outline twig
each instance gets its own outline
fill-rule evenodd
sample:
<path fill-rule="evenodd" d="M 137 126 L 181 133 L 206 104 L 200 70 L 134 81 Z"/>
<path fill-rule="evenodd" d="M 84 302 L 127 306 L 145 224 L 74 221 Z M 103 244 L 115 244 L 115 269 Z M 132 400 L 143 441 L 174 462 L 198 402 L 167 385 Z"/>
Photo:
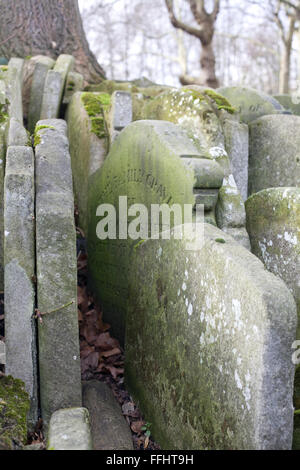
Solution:
<path fill-rule="evenodd" d="M 42 323 L 42 316 L 53 313 L 55 313 L 60 310 L 66 308 L 74 303 L 74 300 L 73 300 L 61 306 L 50 311 L 46 312 L 42 312 L 38 309 L 35 309 L 35 313 L 34 317 L 35 319 L 39 319 L 40 323 Z"/>

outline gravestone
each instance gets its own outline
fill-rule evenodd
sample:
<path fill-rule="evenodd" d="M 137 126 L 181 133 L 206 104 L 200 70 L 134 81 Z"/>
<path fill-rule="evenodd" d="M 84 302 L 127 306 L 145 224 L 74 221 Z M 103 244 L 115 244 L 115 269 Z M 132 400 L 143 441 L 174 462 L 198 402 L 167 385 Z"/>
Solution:
<path fill-rule="evenodd" d="M 5 342 L 4 342 L 0 340 L 0 364 L 4 364 L 5 366 L 6 360 L 6 351 Z"/>
<path fill-rule="evenodd" d="M 299 98 L 298 96 L 294 97 L 291 95 L 285 94 L 282 94 L 278 95 L 274 95 L 273 97 L 282 105 L 284 109 L 291 112 L 292 114 L 300 116 L 300 107 Z"/>
<path fill-rule="evenodd" d="M 83 93 L 77 92 L 73 96 L 69 105 L 67 113 L 68 131 L 74 188 L 75 200 L 78 207 L 79 215 L 79 224 L 86 234 L 88 226 L 88 194 L 91 182 L 92 176 L 101 166 L 108 152 L 109 146 L 109 134 L 105 122 L 105 116 L 110 104 L 110 96 L 104 93 Z"/>
<path fill-rule="evenodd" d="M 60 107 L 62 102 L 65 85 L 67 76 L 73 66 L 74 62 L 74 57 L 66 54 L 61 54 L 58 58 L 53 68 L 53 70 L 49 70 L 46 77 L 43 94 L 41 110 L 40 119 L 50 119 L 59 117 Z"/>
<path fill-rule="evenodd" d="M 34 282 L 35 268 L 35 225 L 34 218 L 35 214 L 34 201 L 34 156 L 31 148 L 22 146 L 10 146 L 7 151 L 6 160 L 6 169 L 4 187 L 4 231 L 5 235 L 4 242 L 4 286 L 5 296 L 4 300 L 5 322 L 6 357 L 6 374 L 22 380 L 30 397 L 31 405 L 29 417 L 29 423 L 32 430 L 35 426 L 38 414 L 37 377 L 37 366 L 36 333 L 34 316 L 35 310 L 35 286 Z"/>
<path fill-rule="evenodd" d="M 23 124 L 23 118 L 22 95 L 22 75 L 24 60 L 16 58 L 11 58 L 8 64 L 7 72 L 5 73 L 6 91 L 6 97 L 9 103 L 8 108 L 8 113 L 10 118 L 14 118 Z"/>
<path fill-rule="evenodd" d="M 291 449 L 293 422 L 293 389 L 294 367 L 291 360 L 291 348 L 296 332 L 296 307 L 293 297 L 283 281 L 267 271 L 259 260 L 225 233 L 209 224 L 205 224 L 203 247 L 198 251 L 189 251 L 185 240 L 149 240 L 137 247 L 131 259 L 126 329 L 125 381 L 135 401 L 139 403 L 145 420 L 152 423 L 151 432 L 163 449 L 181 450 L 212 449 Z"/>
<path fill-rule="evenodd" d="M 203 158 L 182 129 L 171 122 L 154 121 L 137 121 L 125 128 L 114 142 L 109 153 L 100 170 L 95 173 L 89 192 L 89 215 L 88 244 L 90 284 L 96 296 L 103 306 L 105 317 L 112 326 L 114 334 L 122 341 L 124 337 L 124 320 L 126 308 L 128 273 L 132 250 L 139 241 L 123 238 L 99 240 L 96 231 L 100 218 L 96 214 L 99 204 L 111 204 L 116 208 L 117 228 L 119 224 L 119 196 L 127 196 L 127 205 L 144 204 L 149 211 L 151 204 L 166 204 L 171 206 L 175 203 L 182 207 L 186 204 L 195 205 L 194 191 L 201 189 L 208 191 L 221 188 L 224 173 L 220 165 L 211 158 Z"/>
<path fill-rule="evenodd" d="M 252 88 L 240 87 L 234 86 L 236 87 L 222 87 L 217 90 L 220 94 L 227 98 L 235 109 L 240 118 L 241 122 L 248 124 L 261 116 L 273 114 L 280 114 L 284 112 L 284 109 L 276 99 L 271 96 Z"/>
<path fill-rule="evenodd" d="M 253 122 L 249 125 L 249 195 L 270 187 L 300 186 L 300 117 L 291 115 L 274 115 L 272 116 L 265 116 Z"/>
<path fill-rule="evenodd" d="M 131 123 L 132 119 L 132 102 L 131 93 L 122 91 L 115 91 L 112 96 L 112 101 L 110 115 L 109 123 L 110 137 L 110 141 L 113 142 L 114 140 L 125 127 Z"/>
<path fill-rule="evenodd" d="M 32 78 L 30 89 L 29 105 L 28 112 L 28 128 L 31 134 L 33 133 L 37 122 L 40 119 L 43 94 L 46 78 L 48 72 L 54 65 L 54 60 L 49 57 L 43 56 L 39 56 L 37 60 L 34 61 L 33 73 Z"/>
<path fill-rule="evenodd" d="M 4 249 L 4 217 L 3 219 L 4 211 L 4 185 L 5 163 L 6 145 L 5 140 L 6 124 L 7 126 L 6 118 L 1 123 L 1 114 L 0 115 L 0 291 L 4 291 L 4 261 L 3 257 Z M 1 106 L 0 111 L 1 112 Z"/>
<path fill-rule="evenodd" d="M 77 299 L 76 235 L 74 221 L 74 210 L 71 167 L 67 134 L 67 126 L 64 120 L 44 120 L 37 123 L 35 134 L 36 180 L 36 247 L 37 281 L 37 303 L 39 311 L 44 313 L 38 331 L 40 386 L 41 408 L 44 424 L 47 429 L 51 414 L 58 409 L 81 406 L 81 390 Z"/>
<path fill-rule="evenodd" d="M 299 282 L 300 276 L 300 188 L 271 188 L 259 192 L 253 195 L 246 201 L 247 221 L 247 228 L 250 236 L 252 252 L 262 260 L 268 270 L 283 279 L 293 294 L 298 306 L 298 315 L 300 319 L 300 286 Z M 298 328 L 298 339 L 300 339 L 300 322 Z"/>
<path fill-rule="evenodd" d="M 47 450 L 62 450 L 66 451 L 83 450 L 92 450 L 92 440 L 90 426 L 89 413 L 87 409 L 80 407 L 77 408 L 61 409 L 54 412 L 51 417 L 49 425 L 48 439 L 47 446 Z"/>
<path fill-rule="evenodd" d="M 22 123 L 14 118 L 10 118 L 7 124 L 6 131 L 6 145 L 7 147 L 12 146 L 28 146 L 28 144 L 31 146 L 30 138 L 29 135 L 23 126 Z"/>
<path fill-rule="evenodd" d="M 79 73 L 72 71 L 67 74 L 65 89 L 64 93 L 63 102 L 64 105 L 68 105 L 70 102 L 73 95 L 77 92 L 82 90 L 84 85 L 84 80 L 83 76 Z"/>

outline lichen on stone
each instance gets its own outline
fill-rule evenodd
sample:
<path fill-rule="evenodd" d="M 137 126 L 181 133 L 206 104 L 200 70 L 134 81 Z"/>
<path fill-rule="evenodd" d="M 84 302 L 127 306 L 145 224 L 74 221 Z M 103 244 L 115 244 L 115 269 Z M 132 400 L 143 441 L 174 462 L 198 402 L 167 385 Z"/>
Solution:
<path fill-rule="evenodd" d="M 223 96 L 210 89 L 206 89 L 205 88 L 204 93 L 215 102 L 218 108 L 218 110 L 224 110 L 231 114 L 235 114 L 236 110 L 227 99 Z"/>
<path fill-rule="evenodd" d="M 103 138 L 107 136 L 107 131 L 105 119 L 105 116 L 109 109 L 111 104 L 111 98 L 109 94 L 105 93 L 101 93 L 97 94 L 90 92 L 83 92 L 81 98 L 84 106 L 87 113 L 90 118 L 91 122 L 91 132 L 95 134 L 99 138 Z"/>
<path fill-rule="evenodd" d="M 27 439 L 27 416 L 30 406 L 30 401 L 23 382 L 10 376 L 0 378 L 0 450 L 12 450 L 22 448 Z"/>
<path fill-rule="evenodd" d="M 39 131 L 43 129 L 56 129 L 52 126 L 46 125 L 38 125 L 40 126 L 36 126 L 34 134 L 34 147 L 35 147 L 41 143 L 41 138 L 39 134 Z"/>

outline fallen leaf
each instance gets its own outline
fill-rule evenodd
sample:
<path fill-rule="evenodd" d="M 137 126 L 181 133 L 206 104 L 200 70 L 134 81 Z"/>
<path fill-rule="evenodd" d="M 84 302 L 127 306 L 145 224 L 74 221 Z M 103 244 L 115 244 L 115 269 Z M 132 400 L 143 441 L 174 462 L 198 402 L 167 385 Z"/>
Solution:
<path fill-rule="evenodd" d="M 142 433 L 142 429 L 141 429 L 145 424 L 145 422 L 143 421 L 133 421 L 131 424 L 131 428 L 133 432 L 137 434 L 141 434 Z"/>
<path fill-rule="evenodd" d="M 107 351 L 101 352 L 101 355 L 105 357 L 110 357 L 121 353 L 121 352 L 119 348 L 114 348 L 114 349 Z"/>

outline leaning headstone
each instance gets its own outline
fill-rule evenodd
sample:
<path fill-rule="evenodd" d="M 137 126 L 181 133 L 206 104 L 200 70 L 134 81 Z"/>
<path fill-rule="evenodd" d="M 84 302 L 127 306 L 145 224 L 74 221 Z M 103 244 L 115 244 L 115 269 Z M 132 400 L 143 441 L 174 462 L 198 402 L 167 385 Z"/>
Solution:
<path fill-rule="evenodd" d="M 51 417 L 49 425 L 48 439 L 47 446 L 47 450 L 62 450 L 66 451 L 77 450 L 92 450 L 92 441 L 89 418 L 89 413 L 87 409 L 79 407 L 77 408 L 61 409 L 54 412 Z"/>
<path fill-rule="evenodd" d="M 37 274 L 37 303 L 39 311 L 44 313 L 38 329 L 41 410 L 43 419 L 46 427 L 52 413 L 58 409 L 81 406 L 81 393 L 77 296 L 76 235 L 74 221 L 74 208 L 72 186 L 72 177 L 66 123 L 61 120 L 46 120 L 37 122 L 35 134 L 36 178 L 36 252 Z"/>
<path fill-rule="evenodd" d="M 32 74 L 32 79 L 30 89 L 29 97 L 28 118 L 28 129 L 31 134 L 34 132 L 35 126 L 38 120 L 40 119 L 43 94 L 46 78 L 48 72 L 54 65 L 54 60 L 49 57 L 43 56 L 39 56 L 34 62 L 34 66 Z M 35 58 L 32 58 L 33 61 Z"/>
<path fill-rule="evenodd" d="M 299 96 L 294 97 L 290 95 L 286 94 L 281 94 L 279 95 L 274 95 L 273 97 L 283 106 L 285 110 L 290 111 L 292 114 L 300 116 L 300 109 Z"/>
<path fill-rule="evenodd" d="M 112 143 L 115 139 L 124 128 L 132 122 L 132 100 L 131 93 L 122 91 L 117 91 L 113 93 L 111 100 L 112 100 L 109 125 L 110 133 L 110 139 Z"/>
<path fill-rule="evenodd" d="M 226 119 L 223 124 L 223 128 L 225 140 L 225 148 L 229 156 L 232 173 L 243 200 L 246 200 L 248 195 L 248 166 L 249 144 L 249 131 L 247 125 L 230 119 Z"/>
<path fill-rule="evenodd" d="M 34 428 L 38 415 L 37 376 L 37 364 L 36 333 L 34 316 L 35 310 L 35 286 L 34 282 L 35 270 L 35 250 L 34 167 L 34 158 L 32 148 L 19 146 L 8 148 L 6 159 L 6 168 L 4 188 L 4 286 L 5 296 L 4 300 L 5 322 L 6 357 L 6 373 L 22 380 L 30 397 L 31 405 L 29 420 L 31 427 Z"/>
<path fill-rule="evenodd" d="M 30 139 L 29 135 L 23 126 L 22 123 L 14 118 L 10 118 L 8 124 L 7 123 L 6 136 L 6 143 L 7 147 L 12 146 L 28 146 L 28 143 L 31 147 Z"/>
<path fill-rule="evenodd" d="M 114 142 L 101 168 L 94 174 L 89 193 L 89 217 L 88 240 L 90 285 L 103 307 L 105 316 L 111 325 L 116 336 L 123 342 L 127 293 L 128 271 L 130 265 L 131 251 L 138 241 L 148 236 L 148 229 L 133 240 L 122 233 L 114 239 L 98 239 L 97 228 L 100 221 L 98 206 L 102 204 L 110 204 L 115 207 L 118 231 L 124 215 L 119 218 L 119 211 L 125 210 L 125 217 L 129 207 L 136 203 L 145 205 L 149 212 L 152 204 L 166 204 L 166 207 L 178 204 L 182 209 L 186 203 L 194 207 L 195 201 L 194 190 L 202 189 L 209 192 L 221 187 L 224 174 L 222 167 L 211 157 L 203 158 L 195 146 L 180 127 L 168 122 L 151 120 L 134 122 L 125 128 Z M 127 234 L 127 220 L 123 225 Z M 119 196 L 128 197 L 120 202 Z"/>
<path fill-rule="evenodd" d="M 0 364 L 5 364 L 6 362 L 6 351 L 5 342 L 4 342 L 0 340 Z"/>
<path fill-rule="evenodd" d="M 9 103 L 8 108 L 9 117 L 17 119 L 21 123 L 23 123 L 23 117 L 22 94 L 22 75 L 24 59 L 13 58 L 9 60 L 7 72 L 5 75 L 6 86 L 6 90 L 7 98 Z"/>
<path fill-rule="evenodd" d="M 4 213 L 4 185 L 5 163 L 6 146 L 5 139 L 7 121 L 5 117 L 1 123 L 1 114 L 0 116 L 0 291 L 3 291 L 4 287 L 4 261 L 3 257 L 4 249 L 4 217 L 3 219 Z M 0 113 L 1 111 L 1 105 L 0 107 Z"/>
<path fill-rule="evenodd" d="M 105 93 L 83 93 L 77 92 L 73 96 L 69 105 L 67 113 L 68 131 L 74 188 L 75 200 L 78 207 L 80 227 L 87 233 L 88 221 L 88 193 L 92 176 L 101 166 L 108 152 L 109 146 L 109 133 L 106 126 L 105 117 L 110 105 L 111 100 L 109 95 Z"/>
<path fill-rule="evenodd" d="M 235 109 L 240 118 L 241 122 L 248 124 L 252 121 L 264 115 L 276 114 L 280 114 L 284 112 L 284 109 L 276 99 L 271 96 L 252 88 L 242 87 L 224 87 L 217 90 L 220 94 L 227 98 Z"/>
<path fill-rule="evenodd" d="M 267 188 L 277 187 L 300 186 L 300 158 L 299 154 L 300 138 L 300 117 L 291 115 L 274 115 L 272 116 L 265 116 L 251 123 L 249 127 L 249 195 Z"/>
<path fill-rule="evenodd" d="M 54 66 L 53 70 L 49 70 L 46 77 L 43 94 L 41 110 L 40 119 L 50 119 L 59 117 L 60 108 L 62 101 L 65 84 L 67 76 L 73 66 L 74 62 L 74 58 L 70 55 L 62 54 L 58 58 Z"/>
<path fill-rule="evenodd" d="M 71 100 L 72 96 L 77 92 L 83 90 L 84 80 L 83 76 L 79 73 L 72 71 L 67 75 L 65 88 L 63 100 L 63 104 L 68 105 Z"/>
<path fill-rule="evenodd" d="M 247 223 L 247 228 L 250 236 L 252 252 L 263 261 L 267 269 L 282 278 L 290 289 L 293 294 L 298 305 L 298 315 L 300 320 L 300 286 L 299 282 L 300 276 L 300 188 L 271 188 L 259 192 L 253 195 L 246 201 Z M 298 333 L 298 339 L 300 339 L 300 322 L 299 320 Z"/>
<path fill-rule="evenodd" d="M 83 404 L 89 411 L 90 416 L 93 445 L 93 450 L 133 450 L 132 438 L 130 429 L 122 413 L 121 408 L 108 385 L 99 381 L 93 380 L 83 383 Z"/>
<path fill-rule="evenodd" d="M 296 332 L 296 307 L 293 297 L 283 281 L 267 271 L 261 261 L 223 232 L 209 224 L 205 224 L 203 246 L 199 251 L 190 251 L 185 240 L 149 240 L 137 247 L 131 260 L 126 331 L 125 379 L 131 395 L 139 403 L 145 420 L 152 423 L 151 430 L 153 436 L 163 449 L 279 449 L 290 449 L 292 444 L 293 418 L 293 389 L 294 367 L 291 360 L 291 348 Z"/>

